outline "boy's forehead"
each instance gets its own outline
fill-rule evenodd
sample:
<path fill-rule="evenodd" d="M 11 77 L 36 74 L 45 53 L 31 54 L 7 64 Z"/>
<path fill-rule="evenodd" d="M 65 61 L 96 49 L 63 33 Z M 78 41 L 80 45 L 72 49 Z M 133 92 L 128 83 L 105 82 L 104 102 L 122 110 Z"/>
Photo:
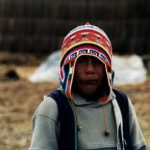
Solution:
<path fill-rule="evenodd" d="M 97 59 L 92 56 L 86 55 L 85 55 L 81 55 L 81 57 L 80 55 L 78 59 Z"/>
<path fill-rule="evenodd" d="M 94 56 L 88 55 L 82 55 L 78 57 L 77 61 L 83 59 L 86 61 L 87 59 L 87 61 L 90 60 L 95 60 L 100 62 L 103 63 L 101 60 Z"/>
<path fill-rule="evenodd" d="M 78 59 L 84 58 L 85 59 L 93 59 L 100 60 L 98 58 L 90 55 L 81 55 L 81 57 L 80 55 Z"/>

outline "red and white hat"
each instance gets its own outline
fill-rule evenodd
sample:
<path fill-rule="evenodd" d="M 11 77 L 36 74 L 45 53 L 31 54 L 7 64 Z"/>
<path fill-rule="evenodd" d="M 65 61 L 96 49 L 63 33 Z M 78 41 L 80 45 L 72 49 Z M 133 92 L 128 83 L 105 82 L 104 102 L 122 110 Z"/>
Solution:
<path fill-rule="evenodd" d="M 112 53 L 112 48 L 111 43 L 108 37 L 104 31 L 98 27 L 90 24 L 86 24 L 77 27 L 70 31 L 64 39 L 61 49 L 60 71 L 60 80 L 63 88 L 68 98 L 71 98 L 71 88 L 73 80 L 75 64 L 74 62 L 76 62 L 77 58 L 82 55 L 88 55 L 93 56 L 99 59 L 104 64 L 106 69 L 106 73 L 111 73 L 112 67 L 111 63 Z"/>
<path fill-rule="evenodd" d="M 80 54 L 85 53 L 89 53 L 89 54 L 98 56 L 107 66 L 108 71 L 110 72 L 111 70 L 111 66 L 112 48 L 111 43 L 108 37 L 104 31 L 96 26 L 90 25 L 91 24 L 86 24 L 77 27 L 69 32 L 69 33 L 64 39 L 61 50 L 61 61 L 65 64 L 73 60 Z M 82 52 L 80 47 L 83 46 L 84 48 L 88 46 L 86 45 L 89 45 L 89 47 L 94 47 L 92 48 L 96 50 L 94 51 L 88 49 L 83 51 Z"/>

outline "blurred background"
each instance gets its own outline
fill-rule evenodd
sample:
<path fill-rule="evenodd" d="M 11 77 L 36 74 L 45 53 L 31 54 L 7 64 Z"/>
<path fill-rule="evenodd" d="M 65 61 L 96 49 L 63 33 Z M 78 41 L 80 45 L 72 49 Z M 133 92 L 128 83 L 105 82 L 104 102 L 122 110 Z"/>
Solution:
<path fill-rule="evenodd" d="M 111 0 L 107 1 L 103 0 L 76 0 L 78 1 L 70 0 L 31 0 L 0 0 L 0 49 L 7 49 L 13 52 L 26 52 L 43 53 L 48 53 L 55 50 L 59 48 L 62 38 L 69 30 L 75 27 L 80 24 L 84 24 L 87 22 L 100 26 L 109 36 L 113 44 L 115 52 L 124 53 L 129 53 L 146 54 L 150 53 L 149 49 L 150 45 L 150 30 L 149 26 L 150 22 L 150 2 L 147 0 Z"/>
<path fill-rule="evenodd" d="M 108 35 L 112 43 L 114 54 L 125 58 L 134 55 L 136 55 L 140 57 L 146 71 L 146 80 L 140 83 L 136 84 L 116 85 L 116 87 L 121 89 L 128 93 L 129 97 L 131 98 L 136 110 L 140 124 L 148 145 L 149 150 L 150 148 L 150 102 L 149 104 L 150 96 L 150 0 L 144 0 L 94 0 L 46 0 L 0 0 L 0 122 L 1 120 L 0 128 L 1 132 L 0 137 L 0 150 L 9 150 L 28 149 L 30 143 L 32 131 L 31 130 L 31 118 L 37 106 L 42 101 L 44 93 L 46 96 L 50 91 L 58 86 L 58 82 L 45 82 L 33 83 L 28 80 L 30 76 L 47 57 L 48 56 L 60 48 L 64 36 L 73 28 L 77 26 L 88 22 L 96 25 L 103 29 Z"/>

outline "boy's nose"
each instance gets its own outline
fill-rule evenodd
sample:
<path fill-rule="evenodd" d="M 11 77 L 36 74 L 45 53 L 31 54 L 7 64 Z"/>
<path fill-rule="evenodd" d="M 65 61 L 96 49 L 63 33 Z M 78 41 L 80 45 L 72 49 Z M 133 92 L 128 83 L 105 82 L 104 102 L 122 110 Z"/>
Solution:
<path fill-rule="evenodd" d="M 91 59 L 89 59 L 86 67 L 86 72 L 89 73 L 94 73 L 95 72 L 94 67 L 94 65 Z"/>

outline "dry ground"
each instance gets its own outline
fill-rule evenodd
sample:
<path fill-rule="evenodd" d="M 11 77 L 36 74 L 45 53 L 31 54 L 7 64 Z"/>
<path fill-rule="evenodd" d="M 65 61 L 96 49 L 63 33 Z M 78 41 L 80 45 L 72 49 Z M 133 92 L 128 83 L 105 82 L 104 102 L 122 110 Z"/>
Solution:
<path fill-rule="evenodd" d="M 0 52 L 0 123 L 0 150 L 24 150 L 28 149 L 30 143 L 31 137 L 31 118 L 37 106 L 42 100 L 44 94 L 48 94 L 52 89 L 57 87 L 57 85 L 52 83 L 43 83 L 33 84 L 26 80 L 25 78 L 34 70 L 36 66 L 38 66 L 42 59 L 37 58 L 33 56 L 27 55 L 15 54 L 11 54 L 7 52 Z M 150 75 L 146 82 L 142 84 L 136 85 L 130 85 L 117 87 L 122 89 L 127 92 L 133 103 L 135 107 L 140 124 L 148 145 L 149 150 L 150 148 L 150 116 L 149 118 L 150 112 Z M 9 78 L 6 74 L 11 70 L 16 71 L 20 78 L 16 77 L 16 80 Z"/>

